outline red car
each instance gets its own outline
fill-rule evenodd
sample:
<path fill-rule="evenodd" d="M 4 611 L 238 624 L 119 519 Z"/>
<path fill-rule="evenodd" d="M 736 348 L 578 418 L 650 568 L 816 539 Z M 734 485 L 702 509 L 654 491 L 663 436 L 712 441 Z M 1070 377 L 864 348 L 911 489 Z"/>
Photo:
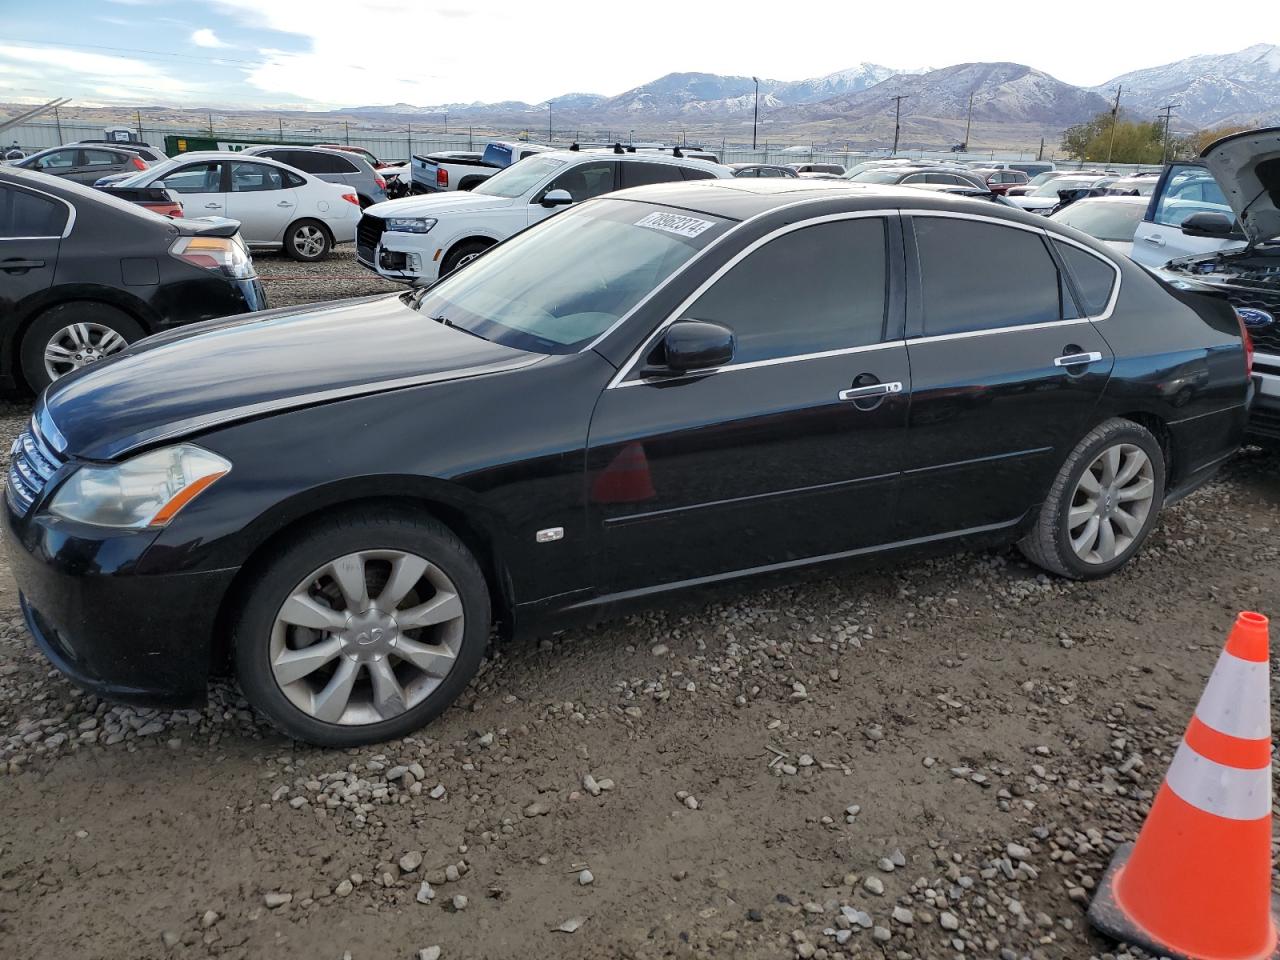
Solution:
<path fill-rule="evenodd" d="M 1022 171 L 1011 169 L 992 169 L 980 168 L 972 171 L 983 177 L 991 191 L 996 194 L 1003 195 L 1012 187 L 1026 185 L 1030 180 L 1029 176 Z"/>

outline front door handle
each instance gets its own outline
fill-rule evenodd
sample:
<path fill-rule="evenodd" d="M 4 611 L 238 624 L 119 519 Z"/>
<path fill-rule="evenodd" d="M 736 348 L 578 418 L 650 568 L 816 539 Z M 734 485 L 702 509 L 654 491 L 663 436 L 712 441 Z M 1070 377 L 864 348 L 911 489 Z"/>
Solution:
<path fill-rule="evenodd" d="M 1063 355 L 1054 359 L 1054 365 L 1058 367 L 1068 367 L 1093 363 L 1101 360 L 1103 355 L 1099 352 L 1081 352 Z"/>
<path fill-rule="evenodd" d="M 45 260 L 32 260 L 11 259 L 0 261 L 0 269 L 6 272 L 42 268 L 46 265 Z"/>
<path fill-rule="evenodd" d="M 221 209 L 222 204 L 216 203 L 207 203 L 205 206 L 206 209 Z"/>
<path fill-rule="evenodd" d="M 852 401 L 901 393 L 903 387 L 902 383 L 894 381 L 849 388 L 838 392 L 838 399 L 842 401 Z"/>
<path fill-rule="evenodd" d="M 288 201 L 280 201 L 276 206 L 284 208 L 288 207 L 292 207 L 294 204 Z"/>
<path fill-rule="evenodd" d="M 1144 235 L 1140 238 L 1146 242 L 1160 247 L 1164 246 L 1166 242 L 1164 238 L 1159 235 L 1151 234 L 1149 235 Z"/>

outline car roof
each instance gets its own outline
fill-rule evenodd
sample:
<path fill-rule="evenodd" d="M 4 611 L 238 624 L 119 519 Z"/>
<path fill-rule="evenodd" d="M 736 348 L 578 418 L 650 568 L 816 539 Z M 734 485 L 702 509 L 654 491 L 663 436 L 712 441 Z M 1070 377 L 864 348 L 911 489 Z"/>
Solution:
<path fill-rule="evenodd" d="M 175 162 L 204 161 L 235 160 L 242 159 L 246 154 L 242 151 L 192 151 L 186 153 L 178 154 L 168 159 Z M 287 169 L 295 173 L 294 168 L 272 158 L 252 154 L 248 154 L 254 161 Z"/>
<path fill-rule="evenodd" d="M 539 158 L 550 158 L 565 161 L 574 161 L 586 158 L 594 160 L 609 159 L 627 162 L 645 162 L 724 171 L 730 169 L 723 164 L 694 157 L 687 156 L 676 157 L 671 154 L 648 150 L 642 151 L 617 153 L 610 148 L 574 151 L 566 150 L 556 150 L 539 153 Z"/>
<path fill-rule="evenodd" d="M 84 147 L 88 147 L 92 149 L 113 150 L 131 156 L 140 156 L 137 152 L 124 145 L 106 142 L 79 141 L 64 144 L 59 146 L 49 147 L 27 155 L 26 160 L 61 150 Z"/>
<path fill-rule="evenodd" d="M 843 211 L 911 209 L 963 212 L 1044 229 L 1047 218 L 1010 206 L 992 204 L 989 199 L 976 199 L 906 186 L 860 183 L 843 180 L 811 180 L 783 178 L 724 178 L 630 188 L 606 195 L 612 198 L 659 204 L 731 219 L 742 220 L 801 204 L 811 208 L 813 216 Z"/>
<path fill-rule="evenodd" d="M 308 144 L 254 144 L 238 152 L 245 154 L 257 156 L 264 150 L 288 150 L 312 152 L 342 156 L 345 152 L 335 148 Z"/>
<path fill-rule="evenodd" d="M 1125 195 L 1107 195 L 1096 197 L 1084 197 L 1074 203 L 1096 203 L 1096 202 L 1125 204 L 1145 207 L 1149 205 L 1150 197 L 1145 196 Z"/>

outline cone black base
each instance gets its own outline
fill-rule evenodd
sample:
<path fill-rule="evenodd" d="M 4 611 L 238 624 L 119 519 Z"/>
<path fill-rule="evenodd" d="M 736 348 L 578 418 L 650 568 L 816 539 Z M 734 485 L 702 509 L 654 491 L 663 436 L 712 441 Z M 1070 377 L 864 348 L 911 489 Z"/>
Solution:
<path fill-rule="evenodd" d="M 1162 943 L 1151 934 L 1141 928 L 1125 915 L 1115 897 L 1114 886 L 1120 872 L 1128 861 L 1133 849 L 1133 843 L 1125 843 L 1118 847 L 1105 873 L 1087 912 L 1088 920 L 1096 930 L 1117 941 L 1140 948 L 1154 956 L 1171 958 L 1175 960 L 1206 960 L 1206 958 L 1192 958 Z M 1272 922 L 1280 929 L 1280 895 L 1272 894 Z M 1269 955 L 1254 958 L 1240 958 L 1240 960 L 1280 960 L 1280 943 Z"/>

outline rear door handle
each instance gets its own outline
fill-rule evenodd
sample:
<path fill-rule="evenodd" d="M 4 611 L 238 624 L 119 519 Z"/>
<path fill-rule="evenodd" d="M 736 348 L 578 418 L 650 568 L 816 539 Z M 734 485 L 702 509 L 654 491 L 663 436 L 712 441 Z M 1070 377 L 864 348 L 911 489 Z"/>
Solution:
<path fill-rule="evenodd" d="M 838 399 L 842 401 L 851 401 L 901 393 L 903 386 L 901 382 L 885 382 L 859 387 L 855 387 L 839 391 Z"/>
<path fill-rule="evenodd" d="M 292 207 L 294 204 L 288 201 L 281 201 L 276 205 L 279 207 Z"/>
<path fill-rule="evenodd" d="M 44 260 L 31 260 L 9 259 L 11 260 L 0 261 L 0 269 L 7 271 L 25 270 L 29 269 L 42 268 L 47 264 Z"/>
<path fill-rule="evenodd" d="M 1103 355 L 1099 352 L 1084 352 L 1080 353 L 1069 354 L 1055 358 L 1054 365 L 1058 367 L 1067 367 L 1093 363 L 1101 360 Z"/>
<path fill-rule="evenodd" d="M 214 203 L 207 203 L 205 206 L 206 209 L 221 209 L 222 204 Z"/>
<path fill-rule="evenodd" d="M 1158 246 L 1164 246 L 1166 242 L 1162 236 L 1152 234 L 1142 236 L 1141 239 L 1146 242 Z"/>

